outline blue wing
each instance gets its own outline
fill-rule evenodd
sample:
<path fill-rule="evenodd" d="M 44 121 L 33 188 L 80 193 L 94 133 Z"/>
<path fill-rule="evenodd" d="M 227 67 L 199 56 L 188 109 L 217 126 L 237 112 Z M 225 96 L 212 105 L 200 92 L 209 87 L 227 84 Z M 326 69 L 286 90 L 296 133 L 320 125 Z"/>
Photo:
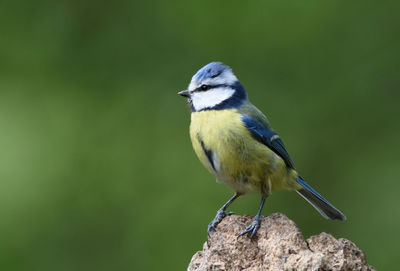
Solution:
<path fill-rule="evenodd" d="M 254 138 L 271 149 L 272 150 L 283 159 L 287 167 L 294 169 L 294 165 L 282 141 L 277 134 L 273 130 L 269 129 L 259 122 L 247 115 L 242 115 L 242 120 L 245 126 L 250 132 Z"/>

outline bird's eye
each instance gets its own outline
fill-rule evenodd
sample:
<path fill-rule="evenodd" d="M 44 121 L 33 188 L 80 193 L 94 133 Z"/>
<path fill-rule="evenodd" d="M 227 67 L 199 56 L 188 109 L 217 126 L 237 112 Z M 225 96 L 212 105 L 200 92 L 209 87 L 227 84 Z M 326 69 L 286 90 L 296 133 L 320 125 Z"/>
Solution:
<path fill-rule="evenodd" d="M 200 88 L 200 90 L 205 91 L 209 89 L 209 86 L 207 85 L 201 85 Z"/>

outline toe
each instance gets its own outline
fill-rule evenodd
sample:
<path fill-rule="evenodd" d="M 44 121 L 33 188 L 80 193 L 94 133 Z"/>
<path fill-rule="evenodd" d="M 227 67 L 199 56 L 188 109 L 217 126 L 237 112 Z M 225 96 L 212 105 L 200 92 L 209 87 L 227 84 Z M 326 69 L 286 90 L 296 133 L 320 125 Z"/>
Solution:
<path fill-rule="evenodd" d="M 255 226 L 252 231 L 250 235 L 251 240 L 255 235 L 259 227 L 257 226 Z"/>
<path fill-rule="evenodd" d="M 248 227 L 244 230 L 244 231 L 240 233 L 238 237 L 242 236 L 250 232 L 251 230 L 252 232 L 252 227 L 250 226 Z"/>
<path fill-rule="evenodd" d="M 208 224 L 208 228 L 207 230 L 208 234 L 209 234 L 211 230 L 216 230 L 217 225 L 218 225 L 227 214 L 223 212 L 217 212 L 217 214 L 215 218 Z"/>
<path fill-rule="evenodd" d="M 207 233 L 210 234 L 210 233 L 213 229 L 215 232 L 215 225 L 209 224 L 207 229 Z"/>
<path fill-rule="evenodd" d="M 257 232 L 260 226 L 260 222 L 257 218 L 257 220 L 255 220 L 241 233 L 240 233 L 238 237 L 242 236 L 248 233 L 250 233 L 250 238 L 253 238 Z"/>
<path fill-rule="evenodd" d="M 222 212 L 217 212 L 217 214 L 214 220 L 218 220 L 219 223 L 227 214 L 226 213 L 221 211 Z"/>

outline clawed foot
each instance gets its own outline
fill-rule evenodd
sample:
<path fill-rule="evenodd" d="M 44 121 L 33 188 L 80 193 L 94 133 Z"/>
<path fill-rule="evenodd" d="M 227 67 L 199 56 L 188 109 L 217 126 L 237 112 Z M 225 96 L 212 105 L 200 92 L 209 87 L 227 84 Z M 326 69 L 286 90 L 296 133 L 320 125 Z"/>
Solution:
<path fill-rule="evenodd" d="M 224 213 L 226 212 L 223 212 L 225 211 L 219 210 L 216 215 L 214 219 L 208 224 L 208 228 L 207 230 L 208 234 L 209 234 L 211 230 L 215 230 L 215 229 L 220 222 L 221 222 L 223 218 L 229 215 L 233 214 L 233 212 Z"/>
<path fill-rule="evenodd" d="M 241 233 L 240 233 L 238 237 L 240 237 L 248 233 L 250 233 L 250 238 L 252 239 L 255 235 L 260 226 L 262 217 L 259 217 L 255 216 L 251 224 Z"/>

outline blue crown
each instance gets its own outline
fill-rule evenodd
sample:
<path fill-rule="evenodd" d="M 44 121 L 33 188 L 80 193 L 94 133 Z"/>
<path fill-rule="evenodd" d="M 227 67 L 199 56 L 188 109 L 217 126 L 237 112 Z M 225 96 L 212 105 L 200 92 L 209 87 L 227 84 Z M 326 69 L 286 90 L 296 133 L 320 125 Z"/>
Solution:
<path fill-rule="evenodd" d="M 220 62 L 211 62 L 200 69 L 193 77 L 196 81 L 201 81 L 207 78 L 214 78 L 218 76 L 223 72 L 226 70 L 230 70 L 230 68 L 229 67 L 224 65 Z"/>

